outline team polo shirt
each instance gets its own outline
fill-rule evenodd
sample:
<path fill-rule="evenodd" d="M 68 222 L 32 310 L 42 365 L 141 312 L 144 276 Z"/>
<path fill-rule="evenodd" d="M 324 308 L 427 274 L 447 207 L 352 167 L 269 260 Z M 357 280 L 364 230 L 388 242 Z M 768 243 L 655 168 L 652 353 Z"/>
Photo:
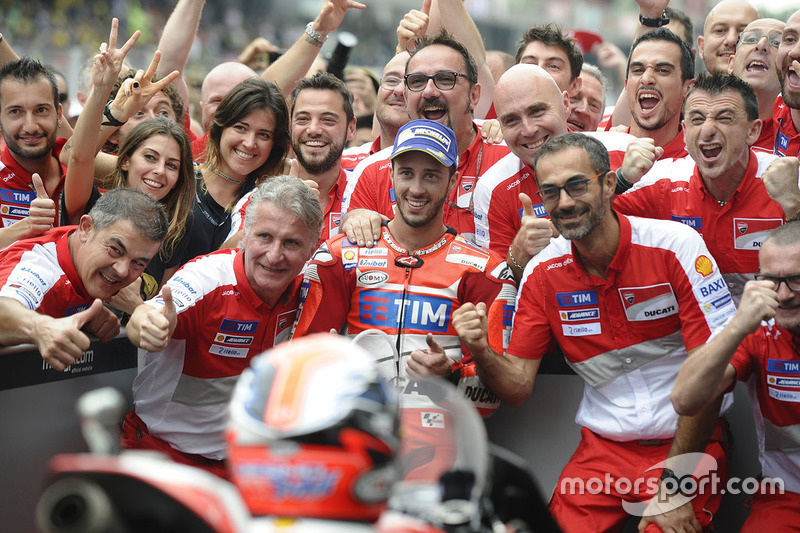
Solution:
<path fill-rule="evenodd" d="M 759 459 L 764 477 L 783 479 L 787 490 L 800 494 L 800 340 L 792 333 L 774 324 L 769 326 L 763 326 L 746 337 L 735 353 L 731 361 L 738 380 L 747 382 L 749 395 L 752 403 L 759 446 Z"/>
<path fill-rule="evenodd" d="M 329 192 L 329 201 L 324 210 L 323 217 L 323 225 L 319 243 L 320 244 L 334 235 L 338 234 L 342 216 L 342 200 L 349 176 L 349 173 L 341 169 L 337 180 Z M 227 240 L 243 229 L 245 214 L 247 208 L 250 202 L 250 198 L 256 189 L 250 191 L 238 201 L 231 215 L 231 229 L 225 240 Z"/>
<path fill-rule="evenodd" d="M 0 218 L 3 227 L 7 227 L 16 222 L 28 217 L 31 202 L 36 198 L 36 192 L 32 183 L 32 174 L 20 166 L 9 150 L 5 149 L 0 154 Z M 51 198 L 55 201 L 57 211 L 55 221 L 60 220 L 61 196 L 63 192 L 64 180 L 66 173 L 66 166 L 59 163 L 61 176 L 55 190 L 49 193 Z M 58 138 L 51 152 L 52 157 L 58 159 L 67 138 Z"/>
<path fill-rule="evenodd" d="M 770 163 L 777 158 L 772 154 L 751 152 L 745 175 L 730 200 L 721 206 L 707 190 L 694 161 L 690 158 L 674 161 L 672 165 L 663 166 L 655 173 L 651 171 L 648 176 L 624 194 L 617 196 L 614 202 L 615 209 L 624 214 L 679 221 L 693 228 L 702 235 L 737 301 L 743 292 L 744 284 L 759 269 L 758 252 L 763 241 L 770 231 L 783 224 L 785 215 L 781 206 L 770 198 L 760 178 Z M 651 175 L 656 173 L 661 179 Z"/>
<path fill-rule="evenodd" d="M 699 235 L 683 224 L 619 215 L 620 243 L 604 279 L 590 275 L 581 265 L 571 242 L 562 237 L 555 239 L 527 264 L 520 287 L 508 353 L 521 358 L 538 359 L 544 356 L 552 339 L 557 341 L 569 364 L 587 383 L 575 422 L 606 438 L 617 441 L 672 437 L 679 419 L 669 398 L 675 379 L 688 351 L 706 342 L 712 330 L 736 312 L 733 302 L 714 260 Z"/>
<path fill-rule="evenodd" d="M 0 251 L 0 296 L 10 298 L 18 301 L 27 308 L 57 318 L 72 315 L 89 307 L 93 299 L 87 292 L 76 270 L 69 251 L 68 237 L 78 226 L 62 226 L 50 230 L 43 235 L 18 241 Z"/>
<path fill-rule="evenodd" d="M 792 156 L 796 157 L 800 156 L 800 136 L 794 123 L 791 114 L 792 109 L 784 102 L 780 94 L 773 105 L 773 115 L 775 135 L 772 147 L 775 155 L 783 157 L 788 156 Z"/>
<path fill-rule="evenodd" d="M 248 282 L 244 269 L 243 252 L 236 250 L 222 250 L 198 258 L 185 265 L 168 281 L 177 312 L 177 326 L 166 349 L 160 352 L 139 351 L 141 369 L 133 384 L 133 391 L 136 414 L 145 422 L 150 433 L 166 441 L 177 450 L 214 459 L 223 459 L 225 446 L 223 433 L 226 423 L 228 402 L 238 376 L 248 367 L 252 358 L 288 338 L 299 302 L 299 276 L 289 286 L 273 308 L 260 299 Z M 163 306 L 163 299 L 159 296 L 147 303 L 156 307 Z"/>
<path fill-rule="evenodd" d="M 360 162 L 369 156 L 373 155 L 381 150 L 381 138 L 379 135 L 375 140 L 356 147 L 345 149 L 342 154 L 341 161 L 341 167 L 346 170 L 350 171 L 355 169 Z"/>
<path fill-rule="evenodd" d="M 762 127 L 758 140 L 750 147 L 757 151 L 761 151 L 769 153 L 774 153 L 774 149 L 776 133 L 775 128 L 775 121 L 773 117 L 767 119 L 762 121 Z"/>
<path fill-rule="evenodd" d="M 684 131 L 681 127 L 678 133 L 670 142 L 663 146 L 664 153 L 660 159 L 673 159 L 682 158 L 688 156 L 688 151 L 686 147 L 684 135 Z M 630 133 L 630 128 L 629 126 L 626 133 Z"/>
<path fill-rule="evenodd" d="M 208 140 L 208 131 L 201 136 L 198 137 L 191 142 L 191 149 L 194 161 L 197 162 L 203 162 L 205 159 L 205 155 L 206 147 Z"/>
<path fill-rule="evenodd" d="M 503 351 L 508 342 L 516 290 L 512 276 L 503 258 L 475 245 L 450 229 L 432 244 L 417 250 L 409 250 L 397 243 L 385 224 L 378 242 L 373 248 L 360 248 L 340 235 L 326 242 L 317 250 L 305 272 L 302 307 L 292 336 L 340 329 L 346 325 L 347 335 L 354 336 L 372 328 L 384 332 L 397 350 L 399 359 L 394 357 L 384 338 L 366 339 L 358 343 L 375 355 L 380 373 L 386 381 L 400 385 L 405 392 L 407 358 L 414 349 L 428 349 L 426 338 L 430 333 L 453 361 L 470 364 L 456 372 L 459 387 L 484 414 L 498 407 L 500 399 L 480 383 L 468 352 L 461 342 L 452 323 L 452 315 L 462 304 L 484 302 L 487 307 L 490 343 L 496 350 Z"/>
<path fill-rule="evenodd" d="M 460 174 L 459 181 L 449 195 L 444 207 L 444 223 L 469 239 L 473 239 L 475 229 L 472 200 L 475 186 L 479 179 L 498 161 L 511 152 L 505 144 L 490 144 L 484 141 L 474 125 L 476 136 L 474 141 L 459 157 L 458 170 Z M 395 197 L 392 181 L 390 156 L 393 148 L 389 147 L 363 160 L 355 169 L 343 202 L 343 212 L 358 208 L 363 208 L 375 211 L 392 219 L 394 215 Z"/>
<path fill-rule="evenodd" d="M 547 219 L 547 213 L 537 194 L 538 188 L 534 179 L 533 169 L 512 153 L 509 153 L 488 170 L 476 184 L 473 196 L 475 235 L 475 243 L 505 256 L 514 238 L 521 227 L 522 207 L 519 197 L 519 193 L 525 193 L 532 199 L 535 216 Z M 628 144 L 637 138 L 625 133 L 604 132 L 600 133 L 586 133 L 602 142 L 609 152 L 611 171 L 621 167 Z"/>

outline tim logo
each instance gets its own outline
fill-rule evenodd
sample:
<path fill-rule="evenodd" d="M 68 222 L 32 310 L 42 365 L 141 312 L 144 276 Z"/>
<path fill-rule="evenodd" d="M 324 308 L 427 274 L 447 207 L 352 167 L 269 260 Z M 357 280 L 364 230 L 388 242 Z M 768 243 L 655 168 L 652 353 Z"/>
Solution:
<path fill-rule="evenodd" d="M 598 305 L 598 297 L 596 291 L 575 291 L 577 292 L 557 293 L 556 296 L 557 302 L 559 307 L 574 307 L 590 305 Z"/>
<path fill-rule="evenodd" d="M 544 204 L 537 204 L 532 206 L 534 213 L 537 218 L 547 218 L 547 213 L 543 205 Z M 524 211 L 523 209 L 519 209 L 518 212 L 521 220 L 523 215 Z"/>
<path fill-rule="evenodd" d="M 703 226 L 701 217 L 688 217 L 673 215 L 671 215 L 671 219 L 674 221 L 680 222 L 698 231 L 702 230 Z"/>
<path fill-rule="evenodd" d="M 400 294 L 373 290 L 360 291 L 359 300 L 359 319 L 364 324 L 378 327 L 397 328 L 400 324 L 401 313 L 403 317 L 403 327 L 433 332 L 445 333 L 448 329 L 452 308 L 452 302 L 446 298 L 424 295 L 407 294 L 404 300 Z"/>
<path fill-rule="evenodd" d="M 228 319 L 224 319 L 218 330 L 225 332 L 229 332 L 240 333 L 245 332 L 249 333 L 257 331 L 259 321 L 239 321 Z"/>

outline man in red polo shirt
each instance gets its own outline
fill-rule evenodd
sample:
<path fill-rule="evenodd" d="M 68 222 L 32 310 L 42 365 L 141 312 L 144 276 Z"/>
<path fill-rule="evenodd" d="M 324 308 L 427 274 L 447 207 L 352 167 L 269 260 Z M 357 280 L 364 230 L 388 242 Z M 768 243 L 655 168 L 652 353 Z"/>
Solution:
<path fill-rule="evenodd" d="M 744 283 L 758 271 L 758 251 L 767 233 L 800 213 L 797 162 L 783 161 L 771 154 L 752 151 L 750 147 L 759 136 L 761 123 L 758 117 L 757 97 L 750 86 L 734 75 L 719 74 L 712 76 L 700 76 L 687 95 L 684 112 L 686 136 L 691 157 L 670 162 L 653 169 L 631 190 L 615 199 L 615 209 L 624 214 L 681 221 L 700 232 L 715 258 L 732 294 L 737 301 L 742 294 Z"/>
<path fill-rule="evenodd" d="M 485 304 L 464 304 L 453 312 L 453 326 L 472 356 L 482 380 L 503 402 L 519 405 L 530 395 L 542 358 L 555 339 L 574 371 L 587 382 L 576 420 L 582 427 L 582 442 L 563 472 L 549 507 L 564 532 L 621 531 L 631 510 L 645 516 L 639 531 L 697 531 L 708 525 L 721 500 L 721 494 L 699 494 L 687 505 L 664 494 L 653 495 L 659 488 L 660 462 L 692 452 L 704 452 L 716 460 L 719 474 L 724 478 L 727 464 L 717 403 L 694 418 L 679 418 L 668 398 L 681 363 L 709 338 L 712 330 L 735 312 L 727 287 L 701 238 L 687 227 L 671 222 L 617 215 L 611 208 L 617 179 L 611 170 L 607 152 L 600 141 L 584 134 L 569 133 L 548 141 L 538 152 L 534 168 L 541 198 L 560 235 L 527 264 L 520 287 L 510 343 L 504 355 L 494 351 L 487 339 L 487 310 Z M 641 488 L 642 480 L 651 491 L 611 484 L 606 490 L 570 491 L 570 480 L 588 481 L 610 477 L 615 480 L 623 478 Z M 662 503 L 673 512 L 654 516 L 645 510 L 647 501 Z"/>
<path fill-rule="evenodd" d="M 33 226 L 27 222 L 29 212 L 43 209 L 53 214 L 51 224 L 57 223 L 57 201 L 62 191 L 66 169 L 59 161 L 59 156 L 66 139 L 58 139 L 56 134 L 62 115 L 57 80 L 40 62 L 28 57 L 24 57 L 18 60 L 9 62 L 0 69 L 0 126 L 6 146 L 0 155 L 0 232 L 0 246 L 8 245 L 16 240 L 41 234 L 49 228 L 40 224 Z M 42 194 L 38 195 L 33 183 L 33 173 L 39 174 L 43 185 Z"/>
<path fill-rule="evenodd" d="M 800 100 L 800 9 L 791 15 L 787 21 L 782 36 L 776 59 L 776 64 L 781 85 L 781 95 L 776 99 L 773 111 L 773 116 L 776 133 L 774 151 L 776 155 L 800 157 Z"/>
<path fill-rule="evenodd" d="M 473 112 L 480 99 L 481 86 L 478 82 L 478 70 L 474 60 L 464 45 L 447 32 L 443 31 L 437 35 L 425 37 L 411 54 L 405 69 L 405 93 L 409 116 L 413 119 L 428 119 L 447 125 L 455 132 L 459 156 L 459 181 L 449 194 L 444 207 L 444 223 L 472 240 L 475 232 L 472 204 L 472 195 L 476 182 L 493 164 L 510 152 L 506 146 L 488 144 L 481 137 L 473 120 Z M 394 192 L 391 181 L 391 167 L 388 148 L 365 159 L 355 169 L 343 202 L 343 210 L 349 212 L 342 227 L 350 239 L 360 245 L 371 245 L 379 236 L 380 221 L 384 218 L 393 218 L 395 206 Z M 363 225 L 354 221 L 362 218 L 372 222 Z M 359 210 L 358 216 L 348 211 Z"/>

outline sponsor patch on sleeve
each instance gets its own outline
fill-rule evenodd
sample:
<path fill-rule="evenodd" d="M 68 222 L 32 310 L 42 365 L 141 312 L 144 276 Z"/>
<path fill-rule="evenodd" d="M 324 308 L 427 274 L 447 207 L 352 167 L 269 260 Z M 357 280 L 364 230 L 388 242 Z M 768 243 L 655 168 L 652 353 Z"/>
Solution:
<path fill-rule="evenodd" d="M 713 272 L 713 263 L 710 258 L 704 255 L 700 255 L 695 262 L 695 270 L 705 278 Z"/>

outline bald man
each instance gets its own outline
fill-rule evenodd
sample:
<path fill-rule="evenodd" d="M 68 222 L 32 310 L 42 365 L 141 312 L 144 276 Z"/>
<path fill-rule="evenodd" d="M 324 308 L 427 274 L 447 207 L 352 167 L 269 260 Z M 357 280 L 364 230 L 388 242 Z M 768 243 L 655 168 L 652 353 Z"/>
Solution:
<path fill-rule="evenodd" d="M 736 48 L 736 54 L 730 58 L 729 71 L 745 81 L 752 87 L 758 97 L 759 117 L 762 122 L 761 134 L 753 147 L 772 152 L 775 139 L 775 130 L 773 116 L 773 105 L 781 90 L 776 63 L 777 53 L 785 23 L 775 19 L 759 19 L 748 24 L 742 33 Z"/>
<path fill-rule="evenodd" d="M 730 58 L 734 55 L 739 34 L 750 22 L 761 18 L 759 13 L 747 0 L 723 0 L 710 11 L 705 20 L 703 34 L 696 39 L 700 57 L 704 62 L 709 73 L 727 73 Z"/>
<path fill-rule="evenodd" d="M 242 63 L 232 61 L 220 64 L 209 71 L 202 83 L 200 104 L 202 115 L 202 124 L 204 131 L 208 131 L 210 125 L 213 119 L 213 115 L 219 104 L 231 89 L 246 79 L 259 76 L 254 70 Z"/>
<path fill-rule="evenodd" d="M 567 90 L 562 91 L 548 72 L 539 66 L 530 64 L 517 64 L 505 72 L 499 79 L 495 89 L 495 107 L 504 138 L 512 153 L 500 160 L 477 182 L 473 195 L 476 243 L 489 248 L 507 257 L 507 262 L 518 280 L 527 261 L 548 243 L 553 233 L 553 228 L 537 195 L 538 189 L 533 178 L 533 162 L 539 150 L 547 141 L 568 131 L 567 119 L 570 113 L 570 101 Z M 628 143 L 634 140 L 633 136 L 621 132 L 596 134 L 610 152 L 612 169 L 620 166 Z"/>

